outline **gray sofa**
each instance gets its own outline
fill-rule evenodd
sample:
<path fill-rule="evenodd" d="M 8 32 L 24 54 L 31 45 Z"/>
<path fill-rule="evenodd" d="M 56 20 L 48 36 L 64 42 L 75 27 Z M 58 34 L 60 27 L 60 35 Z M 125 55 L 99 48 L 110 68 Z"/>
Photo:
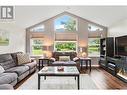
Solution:
<path fill-rule="evenodd" d="M 14 89 L 12 85 L 10 84 L 3 84 L 1 85 L 0 86 L 0 90 L 13 90 Z"/>
<path fill-rule="evenodd" d="M 22 65 L 18 65 L 17 62 L 18 64 L 17 55 L 18 51 L 17 53 L 13 53 L 3 54 L 0 55 L 0 64 L 4 69 L 6 71 L 1 74 L 0 75 L 0 89 L 4 89 L 2 88 L 6 89 L 7 87 L 7 89 L 12 88 L 7 86 L 10 85 L 14 86 L 23 79 L 27 76 L 32 73 L 36 70 L 37 64 L 35 60 L 33 60 L 29 63 Z"/>

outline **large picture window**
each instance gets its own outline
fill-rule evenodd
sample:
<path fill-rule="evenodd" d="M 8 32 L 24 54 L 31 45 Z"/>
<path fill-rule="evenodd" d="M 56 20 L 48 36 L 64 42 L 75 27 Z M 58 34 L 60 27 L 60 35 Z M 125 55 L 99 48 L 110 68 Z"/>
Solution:
<path fill-rule="evenodd" d="M 60 32 L 68 31 L 71 32 L 77 31 L 77 20 L 70 16 L 65 15 L 60 17 L 56 19 L 55 18 L 54 25 L 55 31 Z"/>
<path fill-rule="evenodd" d="M 55 51 L 62 52 L 72 52 L 77 51 L 77 42 L 75 41 L 55 41 L 54 47 Z"/>
<path fill-rule="evenodd" d="M 31 42 L 32 48 L 32 55 L 42 55 L 43 53 L 43 48 L 42 50 L 43 42 L 43 41 L 39 39 L 31 39 L 32 43 Z"/>
<path fill-rule="evenodd" d="M 88 55 L 91 56 L 99 56 L 100 54 L 100 38 L 89 38 L 88 41 Z"/>

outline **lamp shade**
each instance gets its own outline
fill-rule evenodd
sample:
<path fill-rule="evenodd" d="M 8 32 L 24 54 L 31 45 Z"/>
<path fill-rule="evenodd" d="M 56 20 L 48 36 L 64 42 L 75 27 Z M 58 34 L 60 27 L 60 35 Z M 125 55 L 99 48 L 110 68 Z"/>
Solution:
<path fill-rule="evenodd" d="M 82 57 L 86 57 L 86 52 L 82 52 Z"/>

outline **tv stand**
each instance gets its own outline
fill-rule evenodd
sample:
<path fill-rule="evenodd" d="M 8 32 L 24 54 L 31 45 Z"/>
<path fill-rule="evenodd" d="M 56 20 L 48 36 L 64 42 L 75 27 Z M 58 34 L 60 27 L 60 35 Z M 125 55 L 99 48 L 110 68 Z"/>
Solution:
<path fill-rule="evenodd" d="M 112 58 L 121 59 L 121 56 L 115 56 Z"/>
<path fill-rule="evenodd" d="M 127 82 L 127 57 L 116 58 L 114 57 L 107 57 L 107 61 L 106 59 L 107 63 L 106 67 L 107 69 L 106 70 L 113 75 L 122 80 L 125 82 Z"/>
<path fill-rule="evenodd" d="M 117 68 L 116 67 L 117 61 L 120 60 L 115 58 L 109 57 L 108 56 L 106 62 L 107 60 L 107 71 L 114 75 L 116 75 Z"/>

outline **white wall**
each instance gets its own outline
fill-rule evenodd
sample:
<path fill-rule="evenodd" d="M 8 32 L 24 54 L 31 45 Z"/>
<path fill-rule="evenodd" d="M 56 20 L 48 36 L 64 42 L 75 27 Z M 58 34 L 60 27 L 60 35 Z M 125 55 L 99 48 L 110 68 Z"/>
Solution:
<path fill-rule="evenodd" d="M 7 46 L 0 46 L 0 54 L 5 53 L 13 52 L 17 52 L 20 51 L 25 52 L 25 37 L 26 33 L 25 35 L 25 29 L 24 29 L 20 27 L 15 25 L 15 22 L 8 22 L 10 23 L 6 22 L 0 22 L 0 28 L 1 30 L 5 30 L 9 32 L 9 45 Z"/>
<path fill-rule="evenodd" d="M 123 20 L 116 23 L 109 27 L 108 32 L 108 36 L 111 37 L 115 37 L 120 36 L 127 35 L 127 19 L 125 20 Z"/>

